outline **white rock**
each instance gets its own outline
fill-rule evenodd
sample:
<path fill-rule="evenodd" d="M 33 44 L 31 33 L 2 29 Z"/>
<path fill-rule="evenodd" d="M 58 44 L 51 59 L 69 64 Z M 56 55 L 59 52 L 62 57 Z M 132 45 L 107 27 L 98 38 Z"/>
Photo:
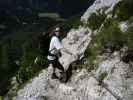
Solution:
<path fill-rule="evenodd" d="M 122 32 L 126 32 L 128 28 L 129 27 L 128 22 L 120 22 L 119 25 L 119 27 Z"/>
<path fill-rule="evenodd" d="M 88 19 L 92 13 L 96 12 L 98 9 L 105 8 L 105 7 L 109 9 L 106 9 L 106 13 L 108 13 L 108 12 L 113 10 L 113 7 L 121 0 L 96 0 L 93 5 L 90 6 L 81 18 L 81 20 L 83 23 L 87 23 Z"/>

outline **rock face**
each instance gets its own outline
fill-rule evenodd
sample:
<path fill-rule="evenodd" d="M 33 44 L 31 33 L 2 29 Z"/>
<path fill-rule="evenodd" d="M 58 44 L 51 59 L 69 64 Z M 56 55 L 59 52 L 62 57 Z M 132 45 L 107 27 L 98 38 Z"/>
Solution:
<path fill-rule="evenodd" d="M 76 58 L 64 52 L 62 52 L 62 58 L 61 56 L 60 61 L 63 65 L 65 67 L 63 68 L 67 70 L 70 64 L 80 58 L 77 57 L 82 57 L 88 45 L 91 40 L 91 33 L 92 33 L 90 29 L 89 28 L 79 27 L 79 29 L 74 29 L 70 30 L 70 31 L 67 36 L 67 37 L 63 39 L 62 43 L 64 47 L 65 48 L 67 49 L 75 55 L 77 55 L 77 56 Z"/>
<path fill-rule="evenodd" d="M 87 21 L 91 14 L 95 12 L 99 9 L 102 9 L 106 8 L 106 13 L 108 13 L 108 12 L 113 10 L 113 7 L 121 0 L 95 0 L 94 4 L 87 9 L 87 10 L 81 18 L 81 21 L 85 23 L 87 23 Z"/>
<path fill-rule="evenodd" d="M 80 72 L 76 73 L 74 73 L 71 79 L 65 84 L 60 83 L 58 80 L 54 80 L 50 79 L 50 66 L 48 71 L 43 70 L 39 75 L 39 76 L 33 79 L 32 82 L 32 83 L 27 84 L 24 88 L 19 91 L 16 97 L 13 98 L 13 100 L 46 100 L 43 98 L 47 98 L 49 100 L 95 100 L 132 100 L 133 96 L 133 88 L 132 84 L 133 80 L 133 66 L 129 64 L 123 63 L 125 62 L 120 61 L 120 57 L 119 52 L 114 52 L 111 57 L 109 57 L 105 60 L 103 60 L 104 56 L 101 57 L 102 61 L 98 64 L 98 69 L 92 74 L 87 72 L 86 69 L 82 69 Z M 103 80 L 102 81 L 104 82 L 100 83 L 98 81 L 103 73 L 107 72 L 105 73 L 107 73 Z"/>
<path fill-rule="evenodd" d="M 129 25 L 128 22 L 120 22 L 119 27 L 122 32 L 126 32 L 129 26 L 127 25 Z"/>
<path fill-rule="evenodd" d="M 114 95 L 115 99 L 118 100 L 132 100 L 133 97 L 132 92 L 133 94 L 132 84 L 131 86 L 133 77 L 132 76 L 133 73 L 132 66 L 133 68 L 132 64 L 127 64 L 121 61 L 120 58 L 120 54 L 119 52 L 115 52 L 112 54 L 112 58 L 109 57 L 107 60 L 105 60 L 99 64 L 98 70 L 95 72 L 97 73 L 96 76 L 102 75 L 101 74 L 106 72 L 107 74 L 104 79 L 103 81 L 107 88 L 109 92 L 113 95 Z M 114 100 L 112 99 L 106 99 L 109 100 Z"/>

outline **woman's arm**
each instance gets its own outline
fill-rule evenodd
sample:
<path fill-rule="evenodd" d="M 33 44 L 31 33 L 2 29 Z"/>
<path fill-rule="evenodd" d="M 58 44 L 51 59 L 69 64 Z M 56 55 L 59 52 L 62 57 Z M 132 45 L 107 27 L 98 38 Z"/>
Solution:
<path fill-rule="evenodd" d="M 56 36 L 54 39 L 54 45 L 57 50 L 58 54 L 59 54 L 60 51 L 63 51 L 73 56 L 75 57 L 73 58 L 77 58 L 77 55 L 75 55 L 68 50 L 69 49 L 64 48 L 62 44 Z"/>
<path fill-rule="evenodd" d="M 67 49 L 65 48 L 61 48 L 60 51 L 63 51 L 72 56 L 76 59 L 78 58 L 78 56 L 72 53 Z"/>
<path fill-rule="evenodd" d="M 73 55 L 73 53 L 72 53 L 68 50 L 66 48 L 62 48 L 61 50 L 71 55 Z"/>

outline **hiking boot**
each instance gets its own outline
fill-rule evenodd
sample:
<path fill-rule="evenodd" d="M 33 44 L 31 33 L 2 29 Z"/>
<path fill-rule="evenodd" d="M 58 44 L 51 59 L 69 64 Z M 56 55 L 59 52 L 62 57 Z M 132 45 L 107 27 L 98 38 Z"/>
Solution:
<path fill-rule="evenodd" d="M 65 72 L 64 71 L 61 75 L 61 77 L 59 79 L 61 83 L 66 83 L 67 81 L 67 76 Z"/>
<path fill-rule="evenodd" d="M 58 79 L 57 75 L 54 73 L 53 73 L 51 77 L 53 79 Z"/>

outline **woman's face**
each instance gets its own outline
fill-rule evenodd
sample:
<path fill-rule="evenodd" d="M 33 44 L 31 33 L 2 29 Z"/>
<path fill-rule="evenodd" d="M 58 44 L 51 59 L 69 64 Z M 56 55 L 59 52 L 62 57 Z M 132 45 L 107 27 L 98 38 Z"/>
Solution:
<path fill-rule="evenodd" d="M 56 31 L 55 34 L 56 36 L 60 36 L 60 32 L 58 31 Z"/>

